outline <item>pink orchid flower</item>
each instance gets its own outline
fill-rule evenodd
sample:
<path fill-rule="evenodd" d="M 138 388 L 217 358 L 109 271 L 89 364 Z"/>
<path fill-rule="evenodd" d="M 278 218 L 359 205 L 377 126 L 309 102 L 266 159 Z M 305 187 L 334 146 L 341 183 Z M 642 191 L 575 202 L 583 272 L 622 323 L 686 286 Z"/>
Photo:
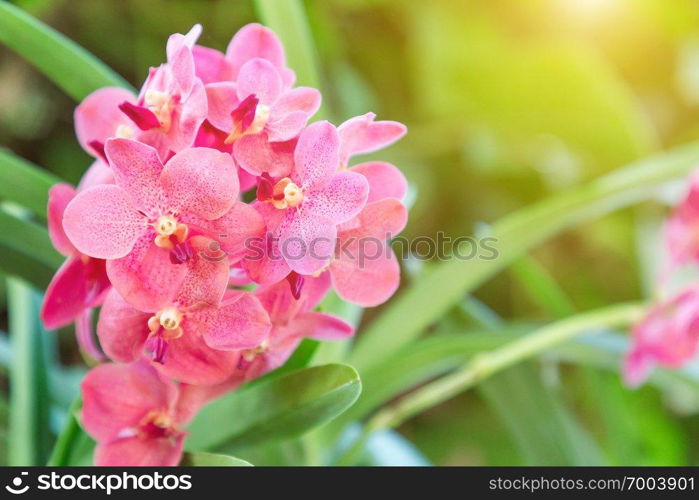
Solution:
<path fill-rule="evenodd" d="M 155 149 L 135 141 L 126 139 L 109 139 L 105 148 L 117 184 L 90 187 L 79 194 L 67 205 L 63 219 L 63 226 L 69 239 L 81 253 L 107 261 L 107 273 L 112 284 L 123 297 L 134 306 L 146 309 L 159 307 L 170 302 L 181 285 L 187 273 L 187 266 L 180 265 L 192 254 L 187 238 L 196 234 L 210 235 L 216 242 L 211 249 L 213 253 L 231 261 L 242 256 L 245 240 L 265 230 L 260 216 L 248 205 L 236 201 L 238 194 L 238 180 L 231 156 L 206 148 L 191 148 L 176 154 L 163 166 Z"/>
<path fill-rule="evenodd" d="M 109 285 L 104 260 L 92 258 L 78 251 L 70 242 L 63 231 L 61 223 L 62 216 L 66 206 L 76 195 L 75 189 L 67 184 L 58 184 L 49 189 L 48 222 L 50 238 L 56 249 L 67 257 L 65 261 L 54 276 L 46 291 L 40 314 L 45 327 L 51 330 L 63 327 L 75 321 L 85 310 L 100 304 Z"/>
<path fill-rule="evenodd" d="M 167 62 L 159 67 L 151 69 L 136 102 L 126 99 L 118 107 L 141 132 L 137 137 L 139 141 L 153 146 L 159 151 L 161 158 L 166 159 L 169 151 L 178 152 L 192 145 L 199 129 L 207 114 L 207 99 L 203 84 L 195 74 L 195 67 L 192 49 L 201 32 L 201 25 L 196 25 L 186 35 L 178 34 L 171 35 L 167 43 Z"/>
<path fill-rule="evenodd" d="M 652 308 L 642 321 L 633 329 L 632 336 L 633 345 L 625 360 L 624 369 L 625 382 L 631 386 L 640 385 L 647 377 L 654 366 L 659 365 L 671 368 L 678 368 L 696 357 L 699 347 L 699 289 L 693 287 Z"/>
<path fill-rule="evenodd" d="M 206 84 L 227 81 L 236 81 L 241 68 L 244 64 L 253 59 L 259 58 L 268 61 L 282 77 L 284 84 L 284 88 L 291 88 L 295 79 L 294 71 L 286 67 L 284 50 L 280 41 L 273 31 L 257 23 L 251 23 L 241 28 L 230 41 L 225 55 L 217 50 L 197 45 L 193 49 L 196 71 L 196 75 Z"/>
<path fill-rule="evenodd" d="M 189 272 L 185 283 L 171 303 L 159 308 L 136 308 L 130 305 L 114 290 L 108 294 L 101 311 L 97 329 L 100 342 L 106 354 L 114 361 L 125 363 L 137 360 L 147 351 L 155 367 L 164 375 L 189 384 L 208 385 L 220 383 L 230 376 L 238 362 L 240 350 L 255 348 L 265 339 L 270 327 L 269 318 L 256 297 L 246 292 L 232 290 L 226 291 L 228 280 L 228 264 L 223 261 L 211 261 L 199 252 L 208 245 L 207 238 L 197 236 L 191 240 L 196 254 L 189 264 Z"/>
<path fill-rule="evenodd" d="M 367 204 L 358 216 L 340 226 L 335 256 L 328 267 L 334 287 L 340 297 L 363 307 L 371 307 L 381 304 L 390 298 L 398 288 L 400 280 L 400 267 L 388 241 L 402 231 L 407 222 L 407 210 L 401 202 L 407 192 L 408 184 L 402 173 L 393 164 L 376 161 L 363 163 L 350 168 L 349 171 L 363 175 L 367 180 L 370 187 Z"/>
<path fill-rule="evenodd" d="M 46 329 L 54 330 L 75 322 L 76 336 L 82 351 L 97 361 L 105 357 L 96 346 L 92 337 L 91 310 L 101 304 L 110 285 L 106 272 L 104 260 L 92 258 L 78 251 L 72 244 L 63 230 L 62 219 L 66 206 L 76 195 L 76 190 L 68 184 L 57 184 L 50 189 L 47 211 L 49 235 L 55 248 L 67 258 L 54 276 L 46 290 L 40 313 L 40 317 Z M 113 183 L 113 177 L 109 168 L 100 161 L 96 161 L 86 172 L 78 187 L 77 192 L 94 185 Z"/>
<path fill-rule="evenodd" d="M 407 128 L 403 124 L 393 121 L 376 121 L 374 112 L 348 119 L 337 128 L 339 141 L 339 161 L 338 168 L 343 169 L 348 167 L 351 156 L 373 152 L 391 145 L 406 134 Z M 267 174 L 273 177 L 284 177 L 293 169 L 293 154 L 296 144 L 296 139 L 278 142 L 268 142 L 263 135 L 252 135 L 235 142 L 234 154 L 240 167 L 256 176 Z M 403 176 L 395 166 L 385 162 L 366 162 L 351 168 L 366 169 L 375 179 L 379 183 L 390 189 L 400 189 L 406 184 Z M 238 146 L 245 143 L 245 147 Z"/>
<path fill-rule="evenodd" d="M 335 256 L 330 263 L 328 268 L 334 288 L 341 298 L 364 307 L 376 306 L 388 300 L 397 290 L 400 280 L 400 268 L 397 259 L 387 240 L 401 232 L 407 222 L 407 210 L 396 198 L 385 198 L 368 204 L 357 217 L 340 226 Z"/>
<path fill-rule="evenodd" d="M 406 134 L 407 130 L 404 124 L 393 121 L 376 121 L 374 112 L 348 119 L 337 128 L 340 139 L 340 165 L 343 169 L 348 166 L 349 160 L 352 155 L 370 153 L 386 147 L 396 142 Z"/>
<path fill-rule="evenodd" d="M 239 142 L 234 148 L 234 155 L 242 148 L 245 154 L 253 154 L 248 150 L 260 142 L 279 142 L 289 140 L 297 136 L 320 105 L 320 93 L 315 89 L 304 87 L 285 90 L 281 76 L 271 63 L 264 59 L 256 58 L 249 61 L 242 66 L 235 82 L 222 82 L 206 85 L 209 108 L 207 118 L 215 127 L 228 133 L 224 143 L 229 144 Z"/>
<path fill-rule="evenodd" d="M 75 109 L 74 116 L 76 135 L 80 144 L 87 153 L 106 162 L 104 147 L 106 140 L 112 138 L 133 138 L 140 135 L 140 131 L 128 117 L 118 108 L 122 103 L 127 102 L 135 105 L 136 97 L 128 90 L 117 87 L 106 87 L 97 90 L 87 96 Z"/>
<path fill-rule="evenodd" d="M 233 145 L 224 143 L 227 137 L 226 133 L 219 130 L 212 125 L 207 119 L 200 128 L 194 143 L 194 147 L 204 147 L 216 149 L 222 152 L 232 155 Z M 240 185 L 240 191 L 244 192 L 249 190 L 257 185 L 257 177 L 240 168 L 236 162 L 237 171 Z"/>
<path fill-rule="evenodd" d="M 666 224 L 665 231 L 666 245 L 670 258 L 670 268 L 690 262 L 699 260 L 699 175 L 694 175 L 690 181 L 689 191 L 683 202 L 676 208 Z"/>
<path fill-rule="evenodd" d="M 93 459 L 96 466 L 175 466 L 181 461 L 186 433 L 181 428 L 187 423 L 177 410 L 180 397 L 178 385 L 171 381 L 161 378 L 155 370 L 143 361 L 130 364 L 103 364 L 89 371 L 81 385 L 83 401 L 81 416 L 82 425 L 90 436 L 97 442 Z"/>
<path fill-rule="evenodd" d="M 272 324 L 272 328 L 266 340 L 256 348 L 243 352 L 239 364 L 246 380 L 250 380 L 281 366 L 291 355 L 303 338 L 310 338 L 318 340 L 339 340 L 353 336 L 354 331 L 353 326 L 333 315 L 312 311 L 329 291 L 330 285 L 326 275 L 316 278 L 295 276 L 295 280 L 284 280 L 273 285 L 261 287 L 254 292 L 268 313 Z"/>
<path fill-rule="evenodd" d="M 296 137 L 319 107 L 321 98 L 319 91 L 307 87 L 291 88 L 295 78 L 293 72 L 286 67 L 284 52 L 281 44 L 272 31 L 258 24 L 251 24 L 242 28 L 232 39 L 225 56 L 218 51 L 198 46 L 193 49 L 197 74 L 206 85 L 208 101 L 208 120 L 213 126 L 226 133 L 225 144 L 235 144 L 234 155 L 246 158 L 256 155 L 258 149 L 272 143 L 288 141 Z"/>
<path fill-rule="evenodd" d="M 311 275 L 321 271 L 329 262 L 333 255 L 337 236 L 337 226 L 351 219 L 359 213 L 364 206 L 368 197 L 369 185 L 365 177 L 354 172 L 338 171 L 339 151 L 338 130 L 327 121 L 313 123 L 301 133 L 294 151 L 294 168 L 290 175 L 281 179 L 262 178 L 267 183 L 258 185 L 256 209 L 261 213 L 267 224 L 268 232 L 265 240 L 257 255 L 247 257 L 243 264 L 249 275 L 259 283 L 273 283 L 282 279 L 292 270 L 302 275 Z"/>

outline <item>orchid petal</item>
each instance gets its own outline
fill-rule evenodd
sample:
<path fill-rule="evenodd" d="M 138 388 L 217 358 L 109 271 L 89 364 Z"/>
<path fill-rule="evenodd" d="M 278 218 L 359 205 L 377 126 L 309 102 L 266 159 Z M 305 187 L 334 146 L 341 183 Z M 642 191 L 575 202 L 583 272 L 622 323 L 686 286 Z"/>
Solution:
<path fill-rule="evenodd" d="M 237 79 L 237 94 L 240 101 L 252 95 L 256 96 L 263 105 L 270 106 L 278 99 L 282 89 L 282 82 L 278 72 L 271 63 L 263 59 L 256 58 L 247 62 L 240 68 Z"/>
<path fill-rule="evenodd" d="M 303 210 L 328 219 L 337 224 L 347 221 L 358 214 L 365 205 L 369 191 L 369 185 L 365 177 L 353 172 L 344 171 L 336 174 L 322 189 L 312 192 L 303 203 Z"/>
<path fill-rule="evenodd" d="M 173 263 L 170 258 L 170 250 L 158 247 L 154 243 L 155 232 L 149 229 L 135 243 L 131 252 L 125 257 L 107 262 L 107 273 L 114 287 L 128 303 L 144 311 L 155 311 L 170 304 L 176 295 L 184 280 L 188 270 L 186 265 Z"/>
<path fill-rule="evenodd" d="M 354 328 L 350 324 L 338 317 L 332 315 L 311 311 L 300 314 L 295 318 L 290 326 L 301 337 L 305 337 L 325 341 L 335 341 L 345 339 L 351 337 L 354 333 Z"/>
<path fill-rule="evenodd" d="M 341 146 L 340 158 L 342 165 L 346 165 L 350 156 L 356 154 L 369 153 L 388 146 L 398 140 L 406 134 L 407 128 L 403 124 L 393 121 L 374 121 L 375 113 L 368 113 L 361 116 L 355 117 L 345 122 L 338 127 Z"/>
<path fill-rule="evenodd" d="M 235 109 L 239 102 L 237 95 L 236 86 L 233 82 L 224 81 L 226 82 L 218 82 L 206 85 L 205 88 L 208 104 L 208 113 L 207 118 L 212 125 L 222 131 L 229 132 L 233 126 L 233 121 L 231 115 L 232 111 Z"/>
<path fill-rule="evenodd" d="M 166 408 L 168 404 L 167 388 L 156 372 L 145 363 L 138 362 L 129 364 L 104 364 L 90 370 L 81 383 L 83 402 L 81 422 L 86 431 L 99 442 L 114 439 L 124 429 L 135 426 L 153 409 Z"/>
<path fill-rule="evenodd" d="M 327 121 L 311 123 L 300 135 L 294 153 L 294 160 L 296 171 L 304 189 L 314 189 L 322 187 L 331 180 L 339 164 L 339 140 L 337 129 Z"/>
<path fill-rule="evenodd" d="M 128 363 L 139 359 L 143 351 L 146 340 L 150 332 L 148 325 L 148 320 L 153 314 L 136 309 L 125 301 L 116 290 L 112 289 L 107 295 L 101 310 L 97 326 L 97 332 L 102 348 L 107 356 L 114 361 L 122 363 Z"/>
<path fill-rule="evenodd" d="M 64 255 L 68 255 L 76 251 L 75 248 L 68 238 L 63 228 L 63 216 L 66 207 L 75 196 L 76 192 L 74 188 L 68 184 L 64 183 L 59 183 L 50 188 L 48 197 L 47 214 L 47 221 L 49 236 L 53 245 L 58 251 Z"/>
<path fill-rule="evenodd" d="M 369 203 L 380 200 L 384 198 L 395 198 L 402 201 L 408 189 L 408 184 L 405 177 L 399 169 L 390 163 L 376 161 L 374 162 L 368 162 L 359 164 L 350 168 L 350 171 L 363 175 L 368 181 L 370 188 L 367 202 Z"/>
<path fill-rule="evenodd" d="M 65 210 L 63 220 L 63 227 L 72 244 L 81 252 L 92 257 L 104 259 L 114 259 L 124 257 L 130 252 L 138 238 L 142 235 L 145 230 L 144 218 L 133 204 L 127 192 L 115 185 L 99 185 L 88 189 L 78 194 L 68 205 Z"/>
<path fill-rule="evenodd" d="M 328 264 L 333 255 L 336 243 L 337 232 L 335 223 L 329 218 L 317 215 L 309 211 L 300 211 L 289 214 L 281 228 L 280 237 L 280 247 L 282 255 L 291 269 L 303 275 L 312 274 L 320 270 Z"/>
<path fill-rule="evenodd" d="M 244 64 L 254 58 L 259 58 L 267 60 L 280 72 L 285 66 L 285 58 L 283 48 L 281 43 L 273 31 L 256 23 L 252 23 L 245 26 L 238 31 L 229 44 L 226 51 L 226 57 L 230 62 L 233 75 L 236 76 Z"/>
<path fill-rule="evenodd" d="M 294 150 L 296 146 L 296 140 L 280 142 L 270 142 L 266 133 L 248 134 L 238 139 L 233 145 L 233 154 L 240 167 L 252 175 L 259 176 L 263 173 L 267 173 L 273 177 L 285 177 L 290 174 L 294 165 Z"/>
<path fill-rule="evenodd" d="M 219 307 L 208 307 L 192 313 L 190 321 L 196 323 L 197 331 L 201 332 L 204 339 L 208 346 L 214 349 L 232 351 L 253 348 L 259 346 L 269 332 L 271 325 L 268 315 L 257 298 L 250 293 L 239 291 L 230 291 L 226 296 Z"/>
<path fill-rule="evenodd" d="M 77 138 L 84 150 L 99 158 L 99 152 L 89 145 L 92 141 L 97 141 L 103 144 L 110 138 L 115 137 L 117 129 L 120 125 L 130 126 L 131 122 L 119 109 L 119 105 L 125 102 L 135 103 L 136 99 L 132 93 L 122 88 L 116 87 L 106 87 L 97 90 L 86 97 L 75 109 L 74 119 Z"/>
<path fill-rule="evenodd" d="M 214 83 L 229 80 L 233 80 L 231 65 L 225 58 L 224 54 L 217 50 L 199 45 L 195 45 L 192 50 L 195 66 L 195 75 L 200 78 L 204 84 Z"/>
<path fill-rule="evenodd" d="M 152 147 L 134 140 L 126 139 L 110 139 L 105 146 L 105 151 L 114 174 L 116 184 L 126 191 L 133 201 L 134 205 L 145 212 L 149 212 L 162 205 L 164 200 L 161 186 L 159 181 L 163 167 L 156 150 Z"/>
<path fill-rule="evenodd" d="M 232 158 L 228 155 L 213 149 L 205 148 L 191 148 L 177 154 L 168 161 L 161 175 L 161 181 L 171 209 L 179 213 L 190 213 L 208 220 L 216 219 L 225 215 L 234 204 L 239 192 L 239 181 Z"/>
<path fill-rule="evenodd" d="M 96 466 L 115 467 L 131 467 L 135 466 L 152 467 L 165 467 L 178 465 L 182 457 L 185 434 L 180 433 L 173 437 L 168 437 L 145 439 L 138 437 L 130 437 L 118 439 L 108 443 L 98 444 L 95 449 L 94 460 Z"/>

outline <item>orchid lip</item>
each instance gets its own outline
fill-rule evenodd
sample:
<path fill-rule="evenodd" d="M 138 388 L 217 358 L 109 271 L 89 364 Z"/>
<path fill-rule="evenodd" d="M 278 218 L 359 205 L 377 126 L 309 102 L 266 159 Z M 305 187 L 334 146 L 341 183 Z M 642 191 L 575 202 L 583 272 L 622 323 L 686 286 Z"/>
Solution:
<path fill-rule="evenodd" d="M 239 138 L 245 135 L 252 134 L 258 134 L 263 130 L 270 116 L 270 107 L 260 103 L 258 98 L 253 94 L 241 101 L 231 114 L 233 125 L 231 130 L 224 142 L 226 144 L 231 144 Z"/>
<path fill-rule="evenodd" d="M 260 185 L 263 189 L 258 188 L 258 200 L 269 202 L 276 208 L 282 210 L 299 206 L 303 200 L 303 191 L 299 185 L 294 182 L 288 177 L 284 177 L 270 189 L 271 179 L 265 178 Z"/>
<path fill-rule="evenodd" d="M 153 224 L 153 228 L 156 232 L 156 236 L 154 242 L 156 246 L 166 249 L 171 250 L 175 249 L 178 245 L 186 241 L 189 230 L 186 224 L 179 223 L 178 219 L 172 214 L 160 215 Z"/>
<path fill-rule="evenodd" d="M 139 423 L 136 430 L 137 435 L 142 438 L 157 438 L 170 436 L 178 432 L 177 428 L 175 427 L 173 418 L 169 413 L 163 410 L 151 410 Z"/>
<path fill-rule="evenodd" d="M 157 118 L 161 128 L 166 132 L 170 129 L 172 120 L 173 99 L 169 94 L 159 91 L 150 88 L 145 94 L 144 99 L 144 103 L 146 106 Z"/>

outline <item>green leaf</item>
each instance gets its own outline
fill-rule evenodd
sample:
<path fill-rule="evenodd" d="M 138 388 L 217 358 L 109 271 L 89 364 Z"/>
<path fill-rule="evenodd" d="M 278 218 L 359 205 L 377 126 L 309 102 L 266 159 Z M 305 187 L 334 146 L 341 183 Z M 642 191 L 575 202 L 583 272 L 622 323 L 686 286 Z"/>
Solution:
<path fill-rule="evenodd" d="M 81 410 L 82 402 L 80 396 L 73 401 L 68 412 L 67 419 L 57 439 L 47 465 L 52 466 L 58 466 L 77 465 L 71 462 L 77 443 L 87 437 L 80 425 L 77 419 L 77 413 Z"/>
<path fill-rule="evenodd" d="M 8 278 L 8 305 L 9 325 L 13 354 L 10 376 L 9 450 L 8 461 L 10 465 L 19 466 L 43 465 L 47 455 L 48 431 L 49 426 L 48 405 L 49 399 L 46 369 L 43 346 L 43 333 L 38 327 L 36 308 L 32 290 L 28 284 L 16 278 Z"/>
<path fill-rule="evenodd" d="M 515 277 L 522 287 L 527 291 L 529 295 L 544 311 L 548 311 L 555 319 L 560 319 L 570 315 L 575 314 L 576 310 L 571 300 L 554 279 L 545 267 L 531 256 L 526 256 L 512 263 L 511 270 Z"/>
<path fill-rule="evenodd" d="M 528 363 L 520 366 L 513 367 L 479 385 L 479 391 L 489 403 L 521 451 L 527 465 L 545 466 L 564 465 L 581 466 L 606 465 L 604 458 L 597 444 L 587 431 L 583 429 L 575 417 L 559 395 L 544 385 L 533 364 Z"/>
<path fill-rule="evenodd" d="M 214 467 L 241 467 L 239 466 L 248 467 L 253 465 L 248 462 L 231 456 L 225 455 L 202 452 L 185 452 L 180 465 L 185 466 Z"/>
<path fill-rule="evenodd" d="M 294 69 L 297 79 L 297 85 L 320 88 L 320 81 L 317 69 L 317 56 L 302 2 L 298 0 L 254 0 L 255 9 L 262 23 L 274 30 L 281 40 L 285 48 L 288 66 Z"/>
<path fill-rule="evenodd" d="M 420 335 L 422 331 L 439 318 L 467 294 L 535 246 L 571 226 L 603 215 L 651 197 L 664 182 L 689 174 L 699 160 L 699 144 L 693 143 L 640 161 L 579 187 L 574 188 L 508 215 L 494 224 L 488 235 L 497 238 L 498 257 L 491 260 L 474 259 L 468 260 L 451 260 L 435 265 L 391 303 L 379 318 L 370 324 L 358 341 L 348 361 L 362 371 L 378 363 L 389 354 L 394 353 Z"/>
<path fill-rule="evenodd" d="M 353 404 L 361 393 L 361 384 L 358 374 L 350 365 L 331 364 L 308 368 L 260 383 L 243 387 L 213 402 L 202 410 L 189 428 L 190 436 L 187 442 L 188 449 L 202 449 L 214 451 L 222 447 L 242 447 L 267 441 L 285 439 L 300 435 L 336 417 Z"/>
<path fill-rule="evenodd" d="M 391 399 L 402 393 L 436 377 L 448 373 L 463 364 L 479 352 L 486 351 L 502 346 L 526 330 L 518 330 L 489 333 L 472 332 L 459 335 L 442 335 L 419 340 L 407 346 L 378 365 L 364 372 L 362 376 L 362 393 L 357 403 L 338 419 L 337 424 L 363 418 Z"/>
<path fill-rule="evenodd" d="M 534 357 L 563 344 L 590 331 L 599 331 L 606 328 L 625 327 L 639 320 L 645 309 L 646 305 L 635 303 L 626 303 L 586 312 L 547 325 L 493 350 L 481 352 L 460 369 L 450 374 L 432 381 L 378 412 L 367 422 L 361 435 L 339 459 L 339 464 L 350 464 L 354 461 L 373 432 L 394 427 L 425 410 L 444 402 L 510 367 Z"/>
<path fill-rule="evenodd" d="M 11 201 L 17 203 L 30 210 L 35 215 L 44 220 L 46 219 L 46 209 L 48 198 L 48 191 L 51 186 L 61 181 L 60 178 L 41 168 L 6 150 L 0 149 L 0 199 L 4 201 Z"/>
<path fill-rule="evenodd" d="M 58 32 L 44 24 L 18 8 L 3 0 L 0 4 L 0 41 L 27 59 L 52 81 L 75 99 L 80 100 L 96 89 L 107 86 L 117 86 L 132 88 L 125 80 L 84 49 Z"/>
<path fill-rule="evenodd" d="M 54 271 L 61 265 L 63 258 L 53 247 L 49 239 L 46 229 L 0 207 L 0 268 L 8 274 L 21 276 L 33 284 L 42 289 L 48 284 Z"/>

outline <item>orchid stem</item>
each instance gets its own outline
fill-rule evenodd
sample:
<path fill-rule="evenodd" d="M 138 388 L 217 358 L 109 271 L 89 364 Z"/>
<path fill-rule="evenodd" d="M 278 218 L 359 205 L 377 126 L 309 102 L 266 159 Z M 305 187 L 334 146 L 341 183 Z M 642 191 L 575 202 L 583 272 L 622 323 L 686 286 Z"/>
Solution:
<path fill-rule="evenodd" d="M 374 432 L 395 427 L 417 414 L 447 400 L 476 385 L 485 379 L 503 370 L 581 335 L 603 329 L 625 327 L 638 321 L 646 308 L 643 303 L 625 303 L 580 314 L 545 326 L 502 347 L 477 355 L 462 368 L 418 389 L 395 404 L 378 411 L 365 425 L 361 434 L 338 460 L 338 465 L 347 465 L 355 463 L 366 443 Z"/>
<path fill-rule="evenodd" d="M 77 420 L 76 414 L 80 409 L 82 405 L 81 397 L 77 397 L 72 403 L 68 411 L 67 420 L 59 435 L 47 464 L 49 466 L 62 466 L 69 465 L 69 461 L 73 446 L 81 432 L 81 428 Z"/>

